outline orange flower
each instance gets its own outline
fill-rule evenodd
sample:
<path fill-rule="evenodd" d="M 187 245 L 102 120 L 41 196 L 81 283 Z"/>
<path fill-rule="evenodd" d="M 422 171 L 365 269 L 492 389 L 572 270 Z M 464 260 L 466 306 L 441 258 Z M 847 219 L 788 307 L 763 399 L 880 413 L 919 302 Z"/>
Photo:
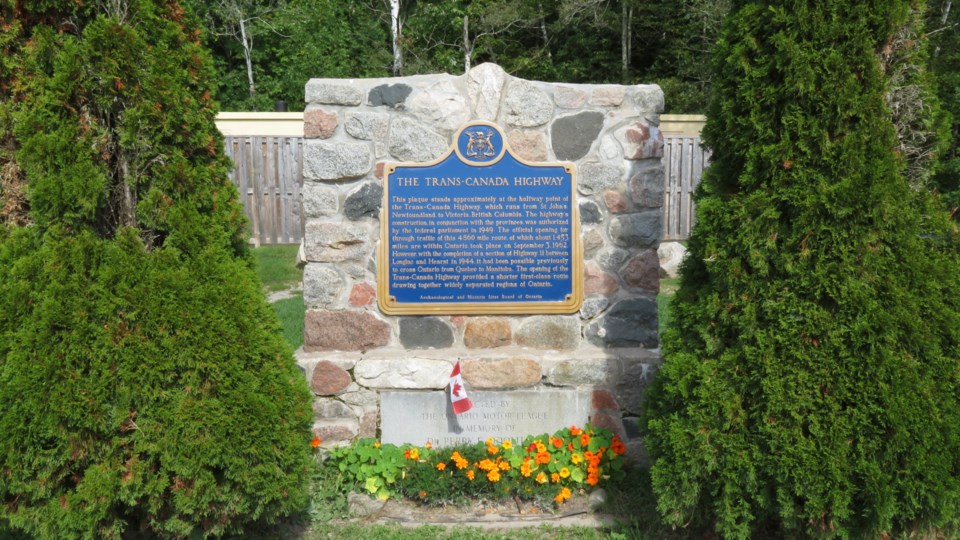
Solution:
<path fill-rule="evenodd" d="M 612 439 L 611 448 L 616 455 L 623 455 L 626 450 L 625 446 L 615 435 Z"/>
<path fill-rule="evenodd" d="M 574 446 L 572 441 L 570 442 L 568 442 L 567 446 L 568 450 L 572 452 L 574 450 Z"/>
<path fill-rule="evenodd" d="M 536 455 L 536 464 L 546 464 L 550 462 L 551 458 L 550 454 L 546 452 L 541 452 Z"/>
<path fill-rule="evenodd" d="M 313 448 L 317 448 L 321 445 L 322 441 L 320 438 L 315 436 L 316 437 L 313 437 L 310 443 L 311 447 Z"/>
<path fill-rule="evenodd" d="M 597 474 L 593 473 L 589 473 L 587 478 L 587 482 L 590 486 L 594 486 L 599 482 L 599 478 Z"/>
<path fill-rule="evenodd" d="M 554 497 L 554 501 L 558 503 L 562 503 L 572 497 L 572 493 L 566 486 Z"/>
<path fill-rule="evenodd" d="M 532 473 L 532 469 L 531 469 L 529 460 L 525 460 L 522 464 L 520 469 L 521 473 L 524 477 L 529 477 Z"/>
<path fill-rule="evenodd" d="M 538 453 L 542 453 L 547 451 L 547 448 L 545 444 L 538 440 L 535 444 L 536 444 L 536 448 Z"/>
<path fill-rule="evenodd" d="M 442 462 L 438 463 L 437 463 L 436 467 L 438 471 L 444 471 L 446 468 L 446 463 Z"/>
<path fill-rule="evenodd" d="M 486 449 L 489 454 L 493 455 L 498 454 L 499 450 L 496 446 L 492 445 L 488 445 Z"/>
<path fill-rule="evenodd" d="M 572 436 L 576 436 L 580 435 L 583 431 L 577 427 L 576 426 L 572 426 L 571 425 L 570 430 Z"/>
<path fill-rule="evenodd" d="M 419 498 L 422 498 L 420 499 L 426 498 L 427 494 L 427 492 L 423 490 L 420 490 L 418 494 Z"/>
<path fill-rule="evenodd" d="M 505 461 L 500 461 L 498 464 L 499 469 L 505 471 L 510 469 L 511 467 L 509 462 Z"/>
<path fill-rule="evenodd" d="M 542 484 L 547 482 L 547 476 L 545 472 L 542 471 L 538 473 L 538 474 L 535 478 L 536 482 Z"/>
<path fill-rule="evenodd" d="M 428 449 L 432 449 L 432 443 L 428 440 L 425 445 L 425 448 Z"/>
<path fill-rule="evenodd" d="M 472 481 L 475 477 L 475 472 L 472 468 L 471 470 L 468 470 L 466 474 L 467 478 Z"/>
<path fill-rule="evenodd" d="M 584 452 L 584 458 L 588 461 L 592 461 L 594 458 L 594 453 L 588 450 Z"/>
<path fill-rule="evenodd" d="M 581 433 L 580 436 L 581 447 L 585 447 L 589 445 L 590 439 L 589 435 L 585 433 Z"/>
<path fill-rule="evenodd" d="M 557 473 L 552 473 L 551 476 L 551 481 L 554 483 L 558 483 L 560 480 L 560 475 Z"/>
<path fill-rule="evenodd" d="M 550 443 L 556 448 L 561 448 L 563 445 L 563 440 L 559 438 L 555 438 L 551 437 L 550 439 Z"/>
<path fill-rule="evenodd" d="M 477 464 L 476 463 L 477 467 L 485 471 L 489 471 L 496 468 L 496 464 L 488 459 L 484 459 Z"/>
<path fill-rule="evenodd" d="M 487 473 L 487 477 L 490 482 L 494 483 L 499 481 L 500 479 L 500 471 L 495 468 L 494 468 Z"/>
<path fill-rule="evenodd" d="M 405 458 L 413 460 L 415 460 L 419 459 L 419 449 L 417 448 L 413 448 L 405 451 L 404 454 Z"/>

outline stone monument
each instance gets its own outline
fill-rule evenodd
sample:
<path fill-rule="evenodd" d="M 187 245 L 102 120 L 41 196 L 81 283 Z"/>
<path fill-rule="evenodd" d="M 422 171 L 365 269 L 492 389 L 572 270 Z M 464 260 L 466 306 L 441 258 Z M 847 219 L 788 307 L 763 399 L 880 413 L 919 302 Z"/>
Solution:
<path fill-rule="evenodd" d="M 314 432 L 328 445 L 343 444 L 358 437 L 381 437 L 385 442 L 447 445 L 460 442 L 536 435 L 586 421 L 618 433 L 635 459 L 644 459 L 636 425 L 644 391 L 659 366 L 657 304 L 664 170 L 662 165 L 663 139 L 658 127 L 664 97 L 658 86 L 583 85 L 537 82 L 511 77 L 495 64 L 481 64 L 462 76 L 428 75 L 379 79 L 314 79 L 307 82 L 303 156 L 305 340 L 297 356 L 316 395 Z M 571 224 L 540 220 L 543 235 L 524 247 L 567 250 L 562 261 L 542 250 L 539 258 L 502 260 L 542 280 L 521 283 L 486 275 L 467 258 L 441 265 L 450 258 L 499 253 L 484 227 L 503 226 L 490 210 L 511 197 L 519 173 L 469 174 L 469 167 L 483 168 L 486 163 L 473 163 L 458 138 L 472 149 L 486 145 L 484 137 L 498 139 L 519 164 L 561 167 L 535 178 L 559 178 L 568 170 L 572 182 L 566 202 L 555 207 Z M 392 214 L 384 192 L 403 198 L 418 195 L 416 177 L 460 195 L 492 189 L 486 208 L 460 208 L 492 222 L 467 222 L 458 234 L 471 233 L 456 252 L 444 252 L 415 233 L 393 235 L 386 222 L 409 214 Z M 404 279 L 399 266 L 418 266 L 417 251 L 435 248 L 431 263 L 410 272 L 448 294 L 395 298 Z M 453 364 L 458 361 L 475 409 L 463 415 L 452 415 L 445 391 Z M 416 174 L 416 167 L 441 164 L 458 156 L 466 160 L 455 186 L 451 175 Z M 421 234 L 435 235 L 443 208 L 435 204 L 435 214 L 420 214 Z M 536 287 L 547 288 L 545 271 L 560 281 L 559 297 L 539 294 Z M 469 299 L 444 282 L 480 282 Z M 516 192 L 543 208 L 555 194 Z M 490 127 L 484 134 L 464 136 L 465 126 Z M 573 231 L 569 245 L 546 240 Z M 462 261 L 464 272 L 435 273 L 431 270 L 456 267 Z M 444 202 L 438 192 L 424 192 L 424 200 Z M 465 185 L 473 176 L 487 178 L 486 184 Z M 499 286 L 511 295 L 508 301 L 492 292 Z M 527 239 L 520 227 L 507 240 Z"/>

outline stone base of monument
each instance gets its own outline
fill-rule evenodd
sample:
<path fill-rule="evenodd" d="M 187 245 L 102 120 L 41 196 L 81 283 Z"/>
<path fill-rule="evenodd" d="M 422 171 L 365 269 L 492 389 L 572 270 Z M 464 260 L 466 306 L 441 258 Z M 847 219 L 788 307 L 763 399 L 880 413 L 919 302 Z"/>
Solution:
<path fill-rule="evenodd" d="M 595 528 L 612 527 L 616 521 L 613 516 L 597 512 L 605 498 L 605 492 L 600 489 L 588 494 L 576 494 L 560 508 L 542 506 L 530 501 L 509 500 L 500 502 L 480 501 L 465 505 L 423 506 L 411 501 L 388 500 L 383 501 L 364 494 L 352 493 L 348 495 L 348 510 L 352 518 L 417 527 L 426 524 L 454 527 L 469 526 L 497 530 L 540 526 L 538 525 L 589 527 Z"/>
<path fill-rule="evenodd" d="M 644 463 L 645 456 L 636 423 L 647 387 L 658 369 L 660 360 L 656 349 L 605 349 L 584 346 L 572 351 L 533 352 L 519 347 L 463 351 L 452 355 L 450 350 L 411 350 L 384 348 L 366 352 L 297 353 L 298 360 L 316 396 L 314 433 L 329 447 L 346 444 L 359 437 L 375 437 L 387 443 L 446 446 L 488 440 L 516 439 L 553 432 L 568 426 L 589 424 L 611 430 L 626 442 L 630 461 Z M 461 415 L 453 414 L 446 389 L 453 365 L 459 358 L 461 373 L 474 408 Z"/>

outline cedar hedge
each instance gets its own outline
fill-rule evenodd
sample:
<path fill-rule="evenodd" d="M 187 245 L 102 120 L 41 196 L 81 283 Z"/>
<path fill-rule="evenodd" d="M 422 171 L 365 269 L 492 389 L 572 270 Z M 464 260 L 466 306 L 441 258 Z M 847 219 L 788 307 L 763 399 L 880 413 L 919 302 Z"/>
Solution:
<path fill-rule="evenodd" d="M 29 219 L 4 219 L 0 231 L 0 535 L 42 538 L 209 537 L 240 531 L 247 523 L 272 522 L 303 509 L 307 502 L 310 465 L 310 395 L 263 294 L 245 245 L 246 224 L 213 121 L 217 108 L 210 95 L 210 62 L 192 16 L 175 1 L 73 2 L 3 0 L 0 12 L 4 58 L 0 63 L 2 161 L 24 181 L 26 197 L 4 213 Z"/>
<path fill-rule="evenodd" d="M 736 1 L 716 51 L 715 93 L 704 134 L 713 149 L 712 163 L 697 194 L 698 216 L 663 345 L 664 364 L 649 396 L 644 420 L 659 511 L 670 524 L 710 527 L 724 537 L 880 537 L 956 523 L 960 502 L 960 268 L 956 233 L 926 189 L 910 189 L 885 96 L 888 89 L 886 54 L 893 35 L 922 4 L 906 0 L 870 0 L 855 4 L 838 0 L 810 1 Z"/>

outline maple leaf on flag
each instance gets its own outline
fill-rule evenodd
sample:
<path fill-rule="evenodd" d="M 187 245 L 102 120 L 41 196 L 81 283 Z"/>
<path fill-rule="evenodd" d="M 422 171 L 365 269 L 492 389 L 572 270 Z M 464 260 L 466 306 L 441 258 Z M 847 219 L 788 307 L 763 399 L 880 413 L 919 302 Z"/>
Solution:
<path fill-rule="evenodd" d="M 466 390 L 463 386 L 460 371 L 460 363 L 458 359 L 451 374 L 450 387 L 450 396 L 452 409 L 455 414 L 462 414 L 472 408 L 472 403 L 466 394 Z"/>

